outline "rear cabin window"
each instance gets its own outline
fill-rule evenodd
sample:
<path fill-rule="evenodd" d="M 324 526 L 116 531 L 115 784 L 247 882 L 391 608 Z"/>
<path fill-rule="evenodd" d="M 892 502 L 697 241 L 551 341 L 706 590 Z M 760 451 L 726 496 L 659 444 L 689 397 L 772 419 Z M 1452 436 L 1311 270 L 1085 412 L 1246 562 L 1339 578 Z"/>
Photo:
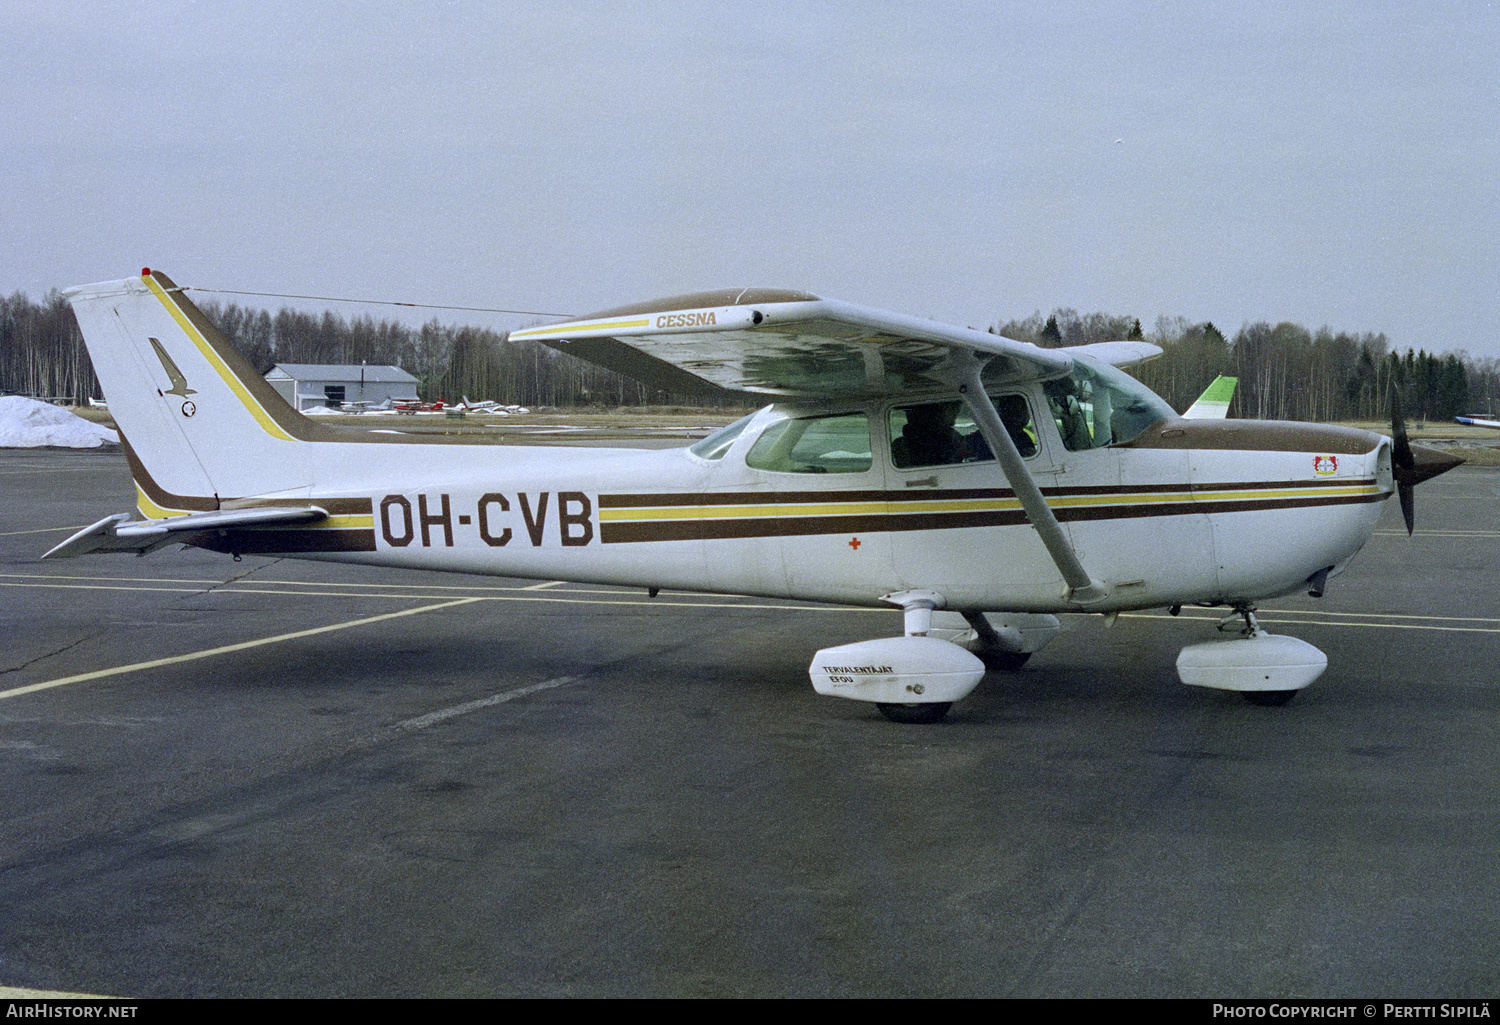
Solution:
<path fill-rule="evenodd" d="M 872 466 L 870 424 L 866 413 L 854 413 L 834 416 L 788 419 L 772 424 L 759 437 L 746 457 L 747 464 L 756 469 L 785 473 L 855 473 L 868 471 Z"/>
<path fill-rule="evenodd" d="M 893 465 L 899 469 L 988 461 L 995 458 L 964 404 L 959 399 L 892 408 L 889 419 Z M 1012 394 L 991 397 L 1003 424 L 1014 441 L 1021 456 L 1027 458 L 1036 455 L 1038 448 L 1029 405 L 1022 395 Z"/>

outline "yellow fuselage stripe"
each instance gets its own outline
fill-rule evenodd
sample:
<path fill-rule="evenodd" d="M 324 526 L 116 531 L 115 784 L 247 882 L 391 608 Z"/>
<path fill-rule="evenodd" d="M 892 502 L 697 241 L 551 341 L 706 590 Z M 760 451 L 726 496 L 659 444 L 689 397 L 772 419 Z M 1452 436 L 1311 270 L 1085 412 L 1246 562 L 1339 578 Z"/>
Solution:
<path fill-rule="evenodd" d="M 161 506 L 152 501 L 137 483 L 137 506 L 142 515 L 149 519 L 163 519 L 186 514 L 191 510 L 171 509 Z"/>
<path fill-rule="evenodd" d="M 281 524 L 278 529 L 351 529 L 374 530 L 374 514 L 345 514 L 330 516 L 324 520 L 308 524 Z M 137 484 L 137 507 L 146 519 L 159 520 L 190 514 L 191 510 L 167 509 L 151 501 Z"/>
<path fill-rule="evenodd" d="M 598 516 L 601 522 L 663 521 L 685 519 L 734 519 L 850 515 L 1009 511 L 1021 508 L 1020 502 L 1012 498 L 993 499 L 880 502 L 749 504 L 744 505 L 660 507 L 648 506 L 601 509 Z M 1221 490 L 1208 492 L 1186 490 L 1130 495 L 1092 495 L 1048 498 L 1048 506 L 1059 509 L 1084 507 L 1157 505 L 1187 502 L 1272 501 L 1294 498 L 1334 498 L 1380 494 L 1377 485 L 1266 490 L 1262 489 Z"/>

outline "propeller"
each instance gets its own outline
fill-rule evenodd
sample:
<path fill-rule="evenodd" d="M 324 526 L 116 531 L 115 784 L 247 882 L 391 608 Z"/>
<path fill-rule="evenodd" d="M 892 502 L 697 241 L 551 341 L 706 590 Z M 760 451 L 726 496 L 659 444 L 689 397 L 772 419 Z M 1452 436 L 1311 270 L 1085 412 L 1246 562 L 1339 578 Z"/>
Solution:
<path fill-rule="evenodd" d="M 1414 533 L 1414 488 L 1416 481 L 1412 479 L 1416 463 L 1408 438 L 1401 402 L 1400 391 L 1393 381 L 1391 385 L 1391 414 L 1393 446 L 1392 451 L 1392 468 L 1403 516 L 1410 536 Z"/>
<path fill-rule="evenodd" d="M 1415 486 L 1463 463 L 1464 459 L 1436 450 L 1410 444 L 1402 411 L 1400 392 L 1393 381 L 1391 385 L 1392 469 L 1403 516 L 1410 536 L 1414 531 L 1415 512 L 1414 507 L 1414 490 Z"/>

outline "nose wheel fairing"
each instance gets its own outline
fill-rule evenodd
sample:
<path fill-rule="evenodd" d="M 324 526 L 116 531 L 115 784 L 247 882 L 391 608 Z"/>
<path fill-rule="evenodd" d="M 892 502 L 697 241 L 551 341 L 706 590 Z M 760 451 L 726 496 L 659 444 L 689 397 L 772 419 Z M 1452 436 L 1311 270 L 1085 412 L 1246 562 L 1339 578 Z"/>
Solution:
<path fill-rule="evenodd" d="M 1270 634 L 1261 629 L 1250 606 L 1242 606 L 1218 625 L 1221 631 L 1235 633 L 1234 637 L 1189 645 L 1181 650 L 1176 664 L 1179 677 L 1185 685 L 1239 692 L 1257 704 L 1283 704 L 1317 679 L 1327 667 L 1327 655 L 1314 646 L 1294 637 Z M 1243 624 L 1235 628 L 1236 619 Z"/>

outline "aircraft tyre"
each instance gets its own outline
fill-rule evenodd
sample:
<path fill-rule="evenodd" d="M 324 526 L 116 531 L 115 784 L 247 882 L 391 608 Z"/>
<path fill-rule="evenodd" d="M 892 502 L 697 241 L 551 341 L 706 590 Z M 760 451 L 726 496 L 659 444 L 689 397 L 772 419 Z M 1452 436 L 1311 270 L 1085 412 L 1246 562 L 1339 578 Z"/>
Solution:
<path fill-rule="evenodd" d="M 1300 691 L 1294 690 L 1269 690 L 1247 691 L 1240 692 L 1246 700 L 1255 705 L 1265 707 L 1276 707 L 1283 706 L 1290 702 Z"/>
<path fill-rule="evenodd" d="M 916 704 L 890 703 L 877 703 L 878 710 L 890 721 L 905 724 L 926 724 L 939 722 L 946 716 L 952 706 L 952 702 L 932 702 Z"/>

